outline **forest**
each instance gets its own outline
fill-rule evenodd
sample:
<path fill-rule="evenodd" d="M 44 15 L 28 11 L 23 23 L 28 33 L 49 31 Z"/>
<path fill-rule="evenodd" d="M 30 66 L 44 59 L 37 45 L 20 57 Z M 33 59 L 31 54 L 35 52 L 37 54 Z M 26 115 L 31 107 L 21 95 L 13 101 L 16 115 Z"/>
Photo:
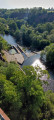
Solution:
<path fill-rule="evenodd" d="M 48 90 L 49 91 L 44 91 L 43 87 L 43 84 L 49 84 L 46 82 L 41 80 L 41 77 L 47 74 L 47 76 L 49 76 L 47 70 L 42 70 L 38 67 L 35 68 L 31 66 L 24 66 L 23 69 L 24 73 L 20 70 L 19 65 L 18 66 L 15 62 L 11 62 L 9 63 L 6 61 L 4 62 L 0 60 L 0 106 L 6 113 L 10 118 L 12 120 L 53 120 L 54 118 L 54 94 L 52 91 Z M 41 58 L 42 60 L 44 55 L 45 56 L 47 65 L 53 69 L 54 69 L 54 9 L 44 9 L 40 7 L 39 8 L 23 9 L 9 9 L 11 10 L 4 9 L 0 9 L 0 34 L 9 34 L 13 36 L 16 40 L 17 43 L 22 44 L 27 47 L 31 49 L 32 51 L 35 50 L 42 50 L 41 54 Z M 10 46 L 1 36 L 0 39 L 0 52 L 3 56 L 3 50 L 9 50 Z M 39 73 L 38 75 L 38 71 L 40 71 Z M 50 53 L 50 57 L 49 55 Z"/>
<path fill-rule="evenodd" d="M 0 34 L 10 34 L 15 37 L 17 42 L 23 43 L 25 47 L 26 46 L 29 47 L 34 50 L 35 49 L 41 50 L 45 48 L 45 46 L 49 45 L 49 44 L 54 42 L 54 18 L 53 19 L 54 15 L 54 9 L 50 11 L 50 9 L 45 10 L 47 9 L 38 8 L 34 8 L 32 9 L 14 9 L 8 10 L 4 9 L 0 9 Z"/>

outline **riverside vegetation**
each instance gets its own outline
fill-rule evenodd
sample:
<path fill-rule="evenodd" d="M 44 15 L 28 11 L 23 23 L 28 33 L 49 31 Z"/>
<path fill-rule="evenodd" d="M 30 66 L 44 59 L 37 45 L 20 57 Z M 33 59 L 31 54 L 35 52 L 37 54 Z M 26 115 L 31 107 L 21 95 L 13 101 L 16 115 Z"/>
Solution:
<path fill-rule="evenodd" d="M 39 68 L 38 67 L 34 68 L 31 66 L 24 67 L 23 69 L 25 73 L 25 74 L 21 71 L 16 63 L 12 62 L 10 63 L 4 62 L 0 60 L 0 107 L 7 113 L 11 120 L 49 120 L 53 120 L 54 118 L 54 93 L 51 91 L 46 91 L 45 93 L 42 86 L 45 82 L 41 80 L 41 76 L 48 73 L 46 72 L 48 71 L 42 70 Z M 13 10 L 0 9 L 0 34 L 10 34 L 15 37 L 17 42 L 25 44 L 23 45 L 29 47 L 33 50 L 37 50 L 36 49 L 40 50 L 44 49 L 44 52 L 42 52 L 42 58 L 44 54 L 45 56 L 46 54 L 46 58 L 47 64 L 48 62 L 50 66 L 52 65 L 54 69 L 54 56 L 53 58 L 54 52 L 54 21 L 53 23 L 54 18 L 52 19 L 53 14 L 54 16 L 54 8 L 53 11 L 50 9 L 46 10 L 41 8 L 35 8 L 31 9 L 17 9 Z M 10 45 L 8 45 L 6 41 L 1 37 L 0 38 L 0 51 L 1 53 L 3 49 L 8 50 L 9 50 Z M 38 75 L 38 70 L 40 70 L 40 72 Z M 42 16 L 41 19 L 40 18 L 39 20 L 40 16 Z M 46 48 L 44 47 L 47 46 Z M 50 52 L 50 57 L 49 55 Z"/>

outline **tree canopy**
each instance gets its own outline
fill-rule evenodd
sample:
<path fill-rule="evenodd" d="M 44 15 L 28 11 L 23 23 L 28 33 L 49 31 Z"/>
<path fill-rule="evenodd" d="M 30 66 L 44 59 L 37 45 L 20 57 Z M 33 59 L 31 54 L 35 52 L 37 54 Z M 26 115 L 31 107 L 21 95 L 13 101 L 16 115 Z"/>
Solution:
<path fill-rule="evenodd" d="M 9 115 L 10 119 L 15 120 L 19 120 L 17 119 L 22 120 L 23 119 L 30 120 L 41 120 L 41 119 L 43 120 L 44 118 L 49 120 L 49 118 L 53 118 L 54 116 L 53 109 L 54 111 L 54 99 L 52 99 L 52 96 L 54 96 L 54 93 L 49 92 L 48 94 L 46 91 L 46 94 L 43 90 L 42 86 L 42 82 L 38 76 L 37 71 L 36 73 L 37 69 L 36 67 L 36 70 L 31 66 L 24 67 L 23 70 L 24 70 L 26 74 L 23 73 L 15 63 L 8 63 L 10 64 L 0 61 L 0 104 L 1 108 L 5 110 L 8 115 Z M 41 70 L 42 74 L 39 74 L 42 76 L 44 72 L 42 71 Z M 46 108 L 47 106 L 47 110 L 46 112 Z M 47 115 L 48 112 L 48 117 Z M 51 115 L 52 113 L 52 117 Z"/>

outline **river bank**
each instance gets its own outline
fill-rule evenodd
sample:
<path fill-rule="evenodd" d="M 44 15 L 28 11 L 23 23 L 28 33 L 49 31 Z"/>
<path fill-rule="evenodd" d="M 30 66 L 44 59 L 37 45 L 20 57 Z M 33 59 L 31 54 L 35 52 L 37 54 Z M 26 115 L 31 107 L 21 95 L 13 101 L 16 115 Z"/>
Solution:
<path fill-rule="evenodd" d="M 42 70 L 46 69 L 48 70 L 48 71 L 50 75 L 50 79 L 47 80 L 45 76 L 44 80 L 48 81 L 48 85 L 43 85 L 43 87 L 45 91 L 48 90 L 52 90 L 54 93 L 54 75 L 52 71 L 50 70 L 52 69 L 47 69 L 46 67 L 46 66 L 40 59 L 40 54 L 41 50 L 40 52 L 36 52 L 36 54 L 32 52 L 31 51 L 26 49 L 25 53 L 26 51 L 26 54 L 30 55 L 29 56 L 28 58 L 23 52 L 22 54 L 24 57 L 24 61 L 22 65 L 21 66 L 21 67 L 29 65 L 34 67 L 38 65 L 40 67 L 41 67 Z M 8 35 L 3 35 L 5 36 L 2 36 L 7 42 L 13 46 L 13 45 L 17 46 L 16 40 L 10 35 L 6 36 Z"/>
<path fill-rule="evenodd" d="M 7 62 L 12 62 L 10 61 L 14 62 L 13 61 L 17 63 L 22 64 L 24 61 L 24 56 L 23 58 L 22 54 L 18 54 L 18 53 L 12 55 L 7 51 L 3 50 L 3 52 Z"/>

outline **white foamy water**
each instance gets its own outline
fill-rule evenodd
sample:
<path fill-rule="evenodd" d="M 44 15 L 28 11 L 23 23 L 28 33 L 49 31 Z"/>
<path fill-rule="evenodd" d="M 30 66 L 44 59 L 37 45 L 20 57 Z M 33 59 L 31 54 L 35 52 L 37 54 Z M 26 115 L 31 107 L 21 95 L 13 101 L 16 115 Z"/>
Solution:
<path fill-rule="evenodd" d="M 38 59 L 36 59 L 32 65 L 33 67 L 37 66 L 35 67 L 39 66 L 42 70 L 45 70 L 46 69 L 45 65 L 42 64 L 44 63 L 40 63 L 42 62 Z"/>

